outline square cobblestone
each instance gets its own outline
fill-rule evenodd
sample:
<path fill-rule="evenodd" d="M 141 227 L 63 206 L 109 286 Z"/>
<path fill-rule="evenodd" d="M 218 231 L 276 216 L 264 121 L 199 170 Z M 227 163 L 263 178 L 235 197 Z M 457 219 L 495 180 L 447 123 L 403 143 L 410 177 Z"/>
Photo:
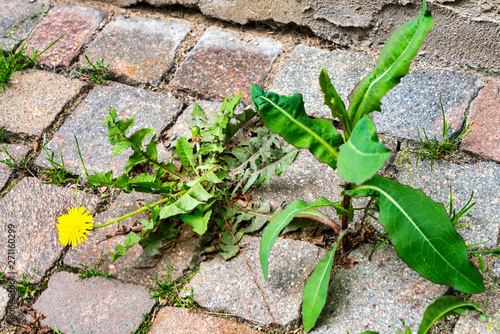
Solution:
<path fill-rule="evenodd" d="M 77 79 L 73 79 L 60 75 L 46 71 L 32 70 L 15 72 L 10 82 L 0 94 L 0 125 L 11 132 L 33 136 L 39 136 L 54 122 L 56 118 L 63 110 L 87 85 Z"/>
<path fill-rule="evenodd" d="M 22 0 L 0 0 L 0 36 L 3 36 L 9 32 L 8 38 L 0 37 L 0 49 L 7 50 L 15 48 L 19 45 L 21 41 L 27 38 L 34 25 L 43 17 L 39 15 L 35 18 L 32 17 L 34 15 L 42 10 L 47 10 L 53 0 L 26 1 Z"/>
<path fill-rule="evenodd" d="M 20 163 L 27 154 L 31 149 L 31 147 L 25 145 L 15 144 L 4 144 L 0 143 L 0 186 L 0 190 L 5 186 L 8 180 L 12 176 L 13 170 L 5 163 L 1 162 L 4 159 L 12 160 L 11 157 L 13 158 L 15 162 Z M 9 154 L 5 153 L 4 149 L 6 149 Z"/>
<path fill-rule="evenodd" d="M 68 4 L 63 3 L 52 8 L 47 15 L 37 26 L 26 42 L 28 46 L 27 52 L 31 53 L 32 48 L 40 52 L 44 50 L 61 36 L 65 36 L 38 58 L 38 63 L 50 67 L 68 67 L 71 63 L 78 55 L 82 47 L 89 42 L 93 34 L 108 13 L 101 11 L 86 7 Z"/>
<path fill-rule="evenodd" d="M 175 74 L 172 84 L 176 89 L 189 90 L 202 94 L 206 98 L 223 99 L 228 93 L 231 98 L 242 90 L 244 103 L 251 103 L 250 90 L 252 83 L 262 85 L 264 80 L 272 65 L 282 48 L 282 44 L 278 41 L 266 38 L 257 38 L 250 36 L 245 36 L 226 30 L 222 30 L 215 27 L 210 27 L 205 32 L 196 45 L 183 62 Z"/>
<path fill-rule="evenodd" d="M 319 84 L 319 76 L 323 67 L 326 67 L 333 85 L 348 108 L 347 96 L 361 79 L 366 75 L 372 71 L 375 66 L 376 58 L 373 56 L 357 52 L 339 50 L 331 52 L 301 44 L 294 49 L 287 64 L 281 67 L 269 89 L 271 91 L 281 95 L 292 95 L 298 93 L 303 94 L 306 112 L 309 116 L 327 118 L 331 118 L 331 112 L 329 108 L 323 105 L 324 99 L 324 95 L 321 91 Z"/>
<path fill-rule="evenodd" d="M 125 165 L 133 151 L 129 148 L 119 155 L 112 156 L 112 146 L 109 142 L 107 125 L 101 125 L 111 109 L 117 109 L 118 119 L 126 119 L 135 118 L 134 125 L 127 134 L 129 135 L 141 128 L 154 128 L 157 135 L 174 120 L 175 115 L 180 112 L 181 102 L 166 95 L 111 82 L 109 84 L 96 87 L 76 109 L 46 146 L 55 153 L 55 158 L 59 160 L 61 150 L 67 170 L 70 169 L 82 174 L 83 170 L 75 142 L 74 134 L 78 140 L 83 160 L 89 173 L 93 171 L 97 173 L 113 170 L 115 178 L 125 172 Z M 45 154 L 41 154 L 35 162 L 39 166 L 43 168 Z"/>
<path fill-rule="evenodd" d="M 443 70 L 427 69 L 412 71 L 394 88 L 382 99 L 382 112 L 373 112 L 373 119 L 377 127 L 377 131 L 396 137 L 413 140 L 418 140 L 418 131 L 423 139 L 424 137 L 422 128 L 424 128 L 429 139 L 435 136 L 439 141 L 442 136 L 443 122 L 440 101 L 440 96 L 442 101 L 447 123 L 451 125 L 448 137 L 460 130 L 465 119 L 465 114 L 473 98 L 478 92 L 482 83 L 475 74 Z"/>
<path fill-rule="evenodd" d="M 150 18 L 146 19 L 127 18 L 119 16 L 108 24 L 87 49 L 85 55 L 94 63 L 104 59 L 104 63 L 110 65 L 110 74 L 120 80 L 130 84 L 147 83 L 156 86 L 162 78 L 174 65 L 175 52 L 181 42 L 189 31 L 189 23 L 184 21 L 172 20 L 166 22 Z M 88 65 L 86 58 L 80 57 L 80 67 Z"/>
<path fill-rule="evenodd" d="M 154 278 L 164 279 L 171 264 L 173 269 L 170 275 L 171 280 L 182 277 L 184 271 L 188 269 L 196 247 L 199 241 L 190 227 L 184 227 L 178 240 L 176 247 L 166 252 L 161 256 L 149 257 L 145 256 L 140 245 L 136 245 L 127 251 L 125 255 L 114 262 L 110 259 L 109 252 L 115 252 L 116 245 L 123 244 L 126 234 L 118 235 L 106 241 L 106 235 L 113 235 L 117 227 L 116 223 L 90 233 L 87 241 L 75 248 L 69 250 L 64 259 L 64 264 L 74 267 L 83 268 L 82 265 L 91 268 L 96 265 L 102 256 L 103 260 L 99 270 L 110 274 L 123 281 L 155 288 Z M 94 225 L 102 224 L 138 209 L 138 201 L 145 201 L 151 204 L 161 199 L 160 195 L 134 193 L 128 194 L 121 194 L 107 211 L 96 216 L 94 221 Z M 142 213 L 119 222 L 119 225 L 131 227 L 139 219 L 149 219 L 146 215 Z"/>
<path fill-rule="evenodd" d="M 12 271 L 16 273 L 15 280 L 18 280 L 23 272 L 29 277 L 34 274 L 30 281 L 36 283 L 40 281 L 47 270 L 51 268 L 60 257 L 64 246 L 58 241 L 57 218 L 75 206 L 84 206 L 92 215 L 99 201 L 97 196 L 78 191 L 78 202 L 75 201 L 75 189 L 58 187 L 53 185 L 47 185 L 35 178 L 28 177 L 23 179 L 8 193 L 0 201 L 0 222 L 4 223 L 0 233 L 0 238 L 6 246 L 8 237 L 12 235 L 7 228 L 9 224 L 15 225 L 15 265 Z M 0 252 L 0 265 L 3 269 L 7 264 L 8 252 L 11 248 L 1 247 Z M 7 276 L 11 276 L 7 271 Z"/>
<path fill-rule="evenodd" d="M 473 131 L 462 140 L 462 149 L 500 162 L 500 81 L 491 81 L 479 94 L 477 98 L 471 103 L 471 110 L 468 123 L 475 122 L 471 129 Z"/>
<path fill-rule="evenodd" d="M 57 327 L 62 333 L 76 333 L 80 334 L 91 333 L 122 334 L 135 333 L 143 321 L 143 314 L 148 314 L 154 306 L 154 299 L 150 299 L 148 291 L 143 287 L 131 284 L 126 284 L 117 280 L 100 277 L 93 277 L 82 280 L 76 275 L 68 272 L 57 272 L 49 280 L 48 287 L 41 295 L 33 306 L 36 311 L 42 313 L 45 317 L 41 322 L 42 326 Z"/>

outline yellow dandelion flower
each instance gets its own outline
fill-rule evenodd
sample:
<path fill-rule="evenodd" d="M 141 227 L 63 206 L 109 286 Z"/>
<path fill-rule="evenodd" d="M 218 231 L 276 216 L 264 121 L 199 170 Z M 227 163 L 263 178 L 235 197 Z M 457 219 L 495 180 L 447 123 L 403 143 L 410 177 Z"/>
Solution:
<path fill-rule="evenodd" d="M 70 209 L 68 213 L 62 215 L 57 219 L 58 223 L 57 227 L 59 234 L 59 241 L 65 246 L 69 244 L 73 247 L 87 239 L 86 233 L 93 228 L 93 218 L 88 211 L 86 212 L 86 207 L 76 207 L 71 209 Z"/>

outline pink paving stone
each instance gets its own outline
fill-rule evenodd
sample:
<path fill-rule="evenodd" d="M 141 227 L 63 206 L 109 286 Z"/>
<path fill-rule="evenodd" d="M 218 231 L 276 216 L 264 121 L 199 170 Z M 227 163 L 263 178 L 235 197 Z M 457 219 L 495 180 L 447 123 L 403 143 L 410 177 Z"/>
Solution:
<path fill-rule="evenodd" d="M 157 135 L 171 123 L 176 115 L 180 112 L 181 104 L 179 100 L 162 94 L 111 82 L 106 85 L 101 85 L 95 88 L 80 104 L 46 146 L 54 151 L 56 159 L 59 159 L 59 151 L 61 150 L 67 170 L 76 170 L 78 174 L 83 171 L 74 136 L 78 139 L 83 160 L 89 173 L 93 171 L 98 173 L 112 170 L 115 177 L 124 174 L 128 156 L 132 154 L 132 149 L 127 149 L 119 155 L 112 156 L 112 147 L 109 142 L 107 125 L 101 124 L 108 117 L 110 109 L 117 109 L 118 119 L 125 119 L 135 118 L 134 126 L 126 134 L 130 135 L 141 128 L 154 128 Z M 41 154 L 34 163 L 43 168 L 44 154 Z"/>
<path fill-rule="evenodd" d="M 16 274 L 15 278 L 18 279 L 23 272 L 29 276 L 36 270 L 36 272 L 30 281 L 36 283 L 41 280 L 45 272 L 51 268 L 60 257 L 64 246 L 59 242 L 56 224 L 59 216 L 66 213 L 71 208 L 78 206 L 84 206 L 93 214 L 99 201 L 97 196 L 79 191 L 77 203 L 75 199 L 75 188 L 65 188 L 44 184 L 38 179 L 29 177 L 23 179 L 8 193 L 0 201 L 0 221 L 3 227 L 0 231 L 0 238 L 5 246 L 8 239 L 15 235 L 15 264 L 12 271 Z M 9 249 L 3 246 L 0 250 L 0 267 L 4 268 L 7 263 Z M 15 232 L 9 234 L 7 228 L 10 223 L 15 225 Z M 12 276 L 8 270 L 7 275 Z"/>
<path fill-rule="evenodd" d="M 76 275 L 68 272 L 57 272 L 50 279 L 47 288 L 32 307 L 46 317 L 41 321 L 42 326 L 56 327 L 63 333 L 69 333 L 88 334 L 92 333 L 107 334 L 124 334 L 135 333 L 142 322 L 144 314 L 149 313 L 154 305 L 154 299 L 150 299 L 146 288 L 132 284 L 127 284 L 114 279 L 108 279 L 101 277 L 93 277 L 82 280 Z"/>
<path fill-rule="evenodd" d="M 198 312 L 191 312 L 185 308 L 165 307 L 160 310 L 155 319 L 150 330 L 149 334 L 182 334 L 205 333 L 230 334 L 257 334 L 262 332 L 255 330 L 244 324 L 239 324 L 229 320 L 215 317 L 210 315 Z"/>
<path fill-rule="evenodd" d="M 89 42 L 93 34 L 108 13 L 101 11 L 86 7 L 68 4 L 61 4 L 52 8 L 44 19 L 36 27 L 32 35 L 26 42 L 29 53 L 33 47 L 40 52 L 44 50 L 52 43 L 60 37 L 65 36 L 46 52 L 38 58 L 38 62 L 43 65 L 51 67 L 68 67 L 71 63 L 78 55 L 82 47 Z"/>
<path fill-rule="evenodd" d="M 487 84 L 485 88 L 481 91 L 471 105 L 471 112 L 468 121 L 470 123 L 474 122 L 471 133 L 462 140 L 462 149 L 500 162 L 500 81 L 493 80 Z"/>
<path fill-rule="evenodd" d="M 33 70 L 27 70 L 25 71 L 15 72 L 10 82 L 0 94 L 0 125 L 4 127 L 7 131 L 34 136 L 40 136 L 43 131 L 47 130 L 67 104 L 68 105 L 87 85 L 77 79 L 68 78 L 64 76 L 45 71 Z"/>
<path fill-rule="evenodd" d="M 5 186 L 8 180 L 12 176 L 13 171 L 6 163 L 2 163 L 2 160 L 6 159 L 13 160 L 10 158 L 13 158 L 15 162 L 20 163 L 27 154 L 31 149 L 31 147 L 25 145 L 15 144 L 0 144 L 0 190 Z M 8 154 L 4 151 L 7 150 Z"/>
<path fill-rule="evenodd" d="M 102 256 L 103 262 L 99 268 L 103 272 L 110 273 L 115 277 L 123 281 L 151 287 L 156 286 L 152 278 L 164 279 L 170 265 L 173 270 L 169 276 L 173 279 L 181 277 L 184 271 L 188 269 L 196 247 L 199 241 L 190 227 L 183 226 L 175 248 L 164 252 L 161 256 L 149 257 L 145 256 L 140 245 L 136 245 L 127 251 L 125 255 L 114 262 L 110 259 L 109 252 L 115 252 L 116 245 L 123 244 L 126 234 L 119 235 L 105 241 L 107 234 L 112 235 L 116 230 L 117 224 L 104 227 L 89 234 L 89 240 L 75 248 L 70 249 L 64 259 L 64 264 L 82 269 L 82 265 L 89 267 L 96 265 Z M 121 194 L 106 212 L 100 214 L 95 217 L 94 225 L 102 224 L 138 209 L 138 201 L 152 203 L 161 199 L 162 196 L 138 193 Z M 149 219 L 146 215 L 142 213 L 119 222 L 121 226 L 132 226 L 139 219 Z"/>
<path fill-rule="evenodd" d="M 37 22 L 43 17 L 39 15 L 34 18 L 33 16 L 41 10 L 47 10 L 52 1 L 50 0 L 29 1 L 21 0 L 0 0 L 0 49 L 6 50 L 14 48 L 21 43 L 19 40 L 23 40 L 27 37 L 33 26 Z M 5 38 L 1 37 L 8 33 L 9 35 Z"/>
<path fill-rule="evenodd" d="M 208 98 L 223 99 L 228 93 L 231 98 L 241 91 L 243 92 L 243 102 L 250 103 L 250 89 L 253 82 L 261 86 L 272 64 L 281 50 L 282 44 L 275 40 L 264 38 L 255 38 L 251 36 L 246 37 L 230 31 L 213 27 L 209 27 L 178 69 L 172 82 L 173 86 L 178 89 L 184 89 L 197 92 Z"/>
<path fill-rule="evenodd" d="M 156 86 L 167 71 L 173 67 L 176 49 L 189 31 L 189 23 L 184 21 L 176 20 L 163 21 L 154 19 L 125 18 L 124 16 L 119 16 L 109 23 L 90 45 L 84 54 L 94 63 L 104 59 L 104 64 L 110 64 L 110 75 L 131 84 L 140 83 L 149 83 Z M 89 65 L 85 57 L 80 57 L 80 67 Z"/>

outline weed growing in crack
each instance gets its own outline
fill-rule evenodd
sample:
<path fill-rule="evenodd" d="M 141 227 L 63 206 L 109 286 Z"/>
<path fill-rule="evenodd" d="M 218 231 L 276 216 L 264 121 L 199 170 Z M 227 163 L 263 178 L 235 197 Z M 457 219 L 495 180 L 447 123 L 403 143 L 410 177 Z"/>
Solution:
<path fill-rule="evenodd" d="M 0 159 L 0 163 L 4 163 L 5 164 L 10 168 L 15 171 L 17 171 L 25 169 L 27 161 L 25 156 L 22 157 L 21 161 L 17 162 L 15 158 L 9 153 L 8 148 L 6 143 L 4 146 L 0 147 L 0 153 L 4 152 L 6 156 L 2 159 Z"/>
<path fill-rule="evenodd" d="M 33 274 L 30 276 L 24 273 L 22 273 L 20 281 L 16 284 L 15 289 L 21 294 L 20 298 L 25 300 L 29 299 L 33 299 L 34 296 L 37 291 L 34 285 L 30 282 L 36 272 L 36 270 L 34 270 Z"/>
<path fill-rule="evenodd" d="M 108 79 L 109 64 L 108 63 L 105 67 L 104 63 L 104 59 L 101 59 L 101 60 L 94 63 L 90 61 L 90 60 L 86 54 L 85 56 L 86 60 L 88 64 L 80 69 L 82 70 L 88 70 L 90 74 L 89 78 L 92 82 L 96 84 L 100 84 L 105 83 Z"/>
<path fill-rule="evenodd" d="M 158 279 L 158 277 L 152 278 L 156 286 L 150 290 L 151 294 L 150 298 L 154 298 L 156 302 L 165 303 L 171 306 L 187 308 L 191 311 L 194 307 L 193 299 L 192 295 L 193 291 L 183 288 L 197 272 L 197 271 L 194 272 L 189 276 L 182 277 L 178 279 L 171 279 L 171 274 L 173 270 L 171 265 L 167 270 L 166 277 L 162 280 Z M 190 291 L 191 295 L 183 298 L 179 297 L 179 293 L 183 291 Z"/>
<path fill-rule="evenodd" d="M 56 161 L 55 154 L 52 149 L 43 147 L 42 148 L 45 153 L 45 158 L 51 166 L 43 162 L 42 163 L 47 169 L 40 171 L 40 173 L 48 177 L 51 180 L 43 183 L 48 184 L 60 185 L 73 180 L 72 171 L 66 169 L 63 156 L 60 150 L 60 157 L 61 161 L 60 163 Z"/>
<path fill-rule="evenodd" d="M 143 320 L 141 324 L 134 334 L 148 334 L 150 330 L 151 324 L 151 322 L 150 315 L 146 313 L 142 315 Z"/>
<path fill-rule="evenodd" d="M 100 272 L 99 268 L 102 264 L 104 260 L 102 256 L 97 263 L 93 265 L 90 269 L 88 266 L 81 264 L 83 266 L 83 270 L 77 275 L 82 279 L 98 276 L 108 278 L 112 277 L 112 274 L 108 273 Z"/>

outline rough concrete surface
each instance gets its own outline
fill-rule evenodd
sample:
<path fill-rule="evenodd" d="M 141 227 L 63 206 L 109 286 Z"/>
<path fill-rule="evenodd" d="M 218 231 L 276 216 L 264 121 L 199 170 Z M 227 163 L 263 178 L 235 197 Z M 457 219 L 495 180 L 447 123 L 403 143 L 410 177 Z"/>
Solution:
<path fill-rule="evenodd" d="M 2 287 L 0 287 L 0 321 L 4 317 L 6 313 L 6 309 L 9 299 L 9 294 L 7 290 Z"/>
<path fill-rule="evenodd" d="M 1 240 L 6 244 L 8 237 L 15 238 L 15 249 L 14 253 L 15 261 L 14 269 L 12 271 L 16 273 L 15 279 L 20 280 L 23 273 L 30 282 L 38 283 L 43 277 L 46 271 L 50 269 L 60 257 L 64 246 L 58 241 L 57 218 L 75 206 L 84 206 L 91 214 L 95 213 L 95 208 L 99 201 L 97 196 L 85 193 L 80 191 L 78 195 L 78 202 L 75 202 L 75 188 L 63 188 L 52 185 L 43 184 L 36 178 L 28 177 L 23 179 L 8 193 L 0 201 L 0 221 L 5 225 L 14 224 L 14 232 L 8 233 L 8 228 L 1 228 L 0 233 Z M 3 246 L 0 250 L 0 265 L 3 269 L 7 263 L 9 248 Z"/>
<path fill-rule="evenodd" d="M 142 315 L 150 312 L 154 304 L 154 299 L 150 299 L 148 291 L 143 287 L 131 284 L 125 284 L 117 280 L 100 277 L 93 277 L 82 280 L 77 275 L 66 272 L 57 272 L 49 280 L 48 287 L 41 295 L 33 306 L 36 311 L 41 313 L 46 317 L 41 321 L 42 326 L 56 327 L 63 333 L 89 334 L 94 333 L 127 334 L 135 332 L 143 321 Z"/>
<path fill-rule="evenodd" d="M 166 73 L 174 64 L 175 52 L 181 42 L 189 31 L 189 22 L 177 20 L 164 21 L 152 19 L 127 18 L 123 16 L 118 16 L 108 24 L 86 50 L 85 54 L 93 64 L 104 59 L 104 65 L 109 65 L 110 74 L 114 77 L 131 84 L 140 83 L 149 83 L 156 86 Z M 80 57 L 80 67 L 89 65 L 85 57 Z"/>

